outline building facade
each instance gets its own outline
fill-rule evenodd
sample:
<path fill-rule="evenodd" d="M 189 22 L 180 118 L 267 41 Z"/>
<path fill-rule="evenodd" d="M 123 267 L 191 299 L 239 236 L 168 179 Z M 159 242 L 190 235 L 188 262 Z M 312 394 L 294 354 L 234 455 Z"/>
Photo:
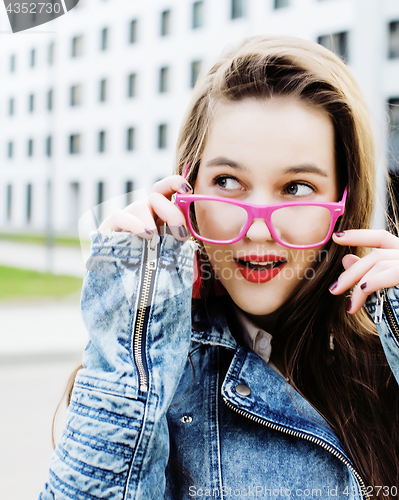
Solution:
<path fill-rule="evenodd" d="M 174 165 L 174 149 L 180 123 L 199 72 L 210 65 L 219 54 L 247 36 L 263 33 L 292 35 L 319 42 L 337 52 L 347 61 L 367 100 L 373 119 L 383 164 L 389 144 L 388 164 L 393 170 L 399 147 L 399 43 L 399 3 L 395 0 L 156 0 L 147 3 L 133 0 L 81 0 L 73 10 L 49 23 L 18 34 L 8 32 L 8 20 L 4 12 L 1 17 L 0 70 L 1 87 L 0 104 L 0 231 L 43 232 L 51 226 L 57 233 L 77 234 L 77 221 L 83 213 L 107 200 L 117 198 L 121 207 L 151 189 L 154 182 L 172 172 Z M 384 181 L 380 174 L 379 192 L 384 199 Z M 97 208 L 98 220 L 107 214 Z"/>

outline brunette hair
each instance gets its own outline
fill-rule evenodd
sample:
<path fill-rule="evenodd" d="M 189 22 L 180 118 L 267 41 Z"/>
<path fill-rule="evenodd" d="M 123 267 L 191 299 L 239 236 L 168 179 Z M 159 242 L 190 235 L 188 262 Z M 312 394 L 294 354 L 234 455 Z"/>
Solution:
<path fill-rule="evenodd" d="M 349 252 L 362 257 L 365 249 L 341 247 L 330 242 L 323 259 L 315 265 L 315 277 L 304 281 L 281 309 L 274 334 L 273 350 L 283 362 L 283 368 L 291 383 L 328 421 L 344 445 L 364 488 L 382 485 L 397 486 L 399 481 L 399 389 L 385 357 L 375 326 L 364 308 L 353 316 L 346 313 L 347 299 L 344 295 L 334 296 L 328 292 L 328 284 L 333 283 L 342 271 L 342 257 Z M 256 36 L 247 40 L 235 51 L 224 56 L 197 82 L 192 99 L 181 128 L 177 148 L 176 173 L 182 174 L 186 165 L 190 163 L 187 179 L 194 186 L 215 104 L 224 101 L 239 101 L 246 98 L 267 99 L 277 96 L 289 96 L 326 111 L 334 125 L 336 162 L 341 194 L 344 186 L 349 187 L 345 213 L 339 220 L 336 230 L 369 228 L 374 204 L 375 182 L 375 159 L 372 131 L 366 105 L 357 84 L 341 59 L 320 45 L 300 39 L 278 36 Z M 209 266 L 204 250 L 199 256 L 201 265 Z M 210 291 L 204 286 L 204 297 Z"/>

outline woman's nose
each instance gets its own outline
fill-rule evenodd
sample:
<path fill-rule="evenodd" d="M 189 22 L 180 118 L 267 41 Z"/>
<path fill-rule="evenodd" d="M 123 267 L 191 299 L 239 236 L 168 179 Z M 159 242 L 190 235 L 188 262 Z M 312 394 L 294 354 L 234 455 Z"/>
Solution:
<path fill-rule="evenodd" d="M 255 242 L 274 241 L 274 240 L 264 219 L 254 219 L 251 225 L 246 234 L 246 237 Z"/>

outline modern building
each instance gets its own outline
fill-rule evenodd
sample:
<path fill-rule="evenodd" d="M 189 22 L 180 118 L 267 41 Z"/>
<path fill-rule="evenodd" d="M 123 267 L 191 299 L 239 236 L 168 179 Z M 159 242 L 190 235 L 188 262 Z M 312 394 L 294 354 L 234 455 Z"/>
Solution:
<path fill-rule="evenodd" d="M 131 202 L 136 191 L 144 189 L 149 192 L 154 181 L 171 173 L 174 165 L 174 149 L 180 122 L 199 72 L 210 65 L 218 55 L 244 37 L 260 33 L 287 34 L 317 41 L 337 52 L 346 60 L 358 81 L 370 107 L 383 158 L 390 143 L 389 165 L 394 169 L 394 157 L 399 155 L 399 3 L 395 0 L 156 0 L 147 3 L 133 0 L 81 0 L 73 10 L 51 22 L 24 32 L 12 34 L 4 11 L 0 16 L 0 82 L 0 231 L 42 231 L 51 226 L 59 233 L 77 233 L 77 222 L 82 213 L 107 200 L 118 197 L 121 205 Z M 385 193 L 381 174 L 380 193 Z M 101 219 L 105 214 L 99 210 L 96 215 Z"/>

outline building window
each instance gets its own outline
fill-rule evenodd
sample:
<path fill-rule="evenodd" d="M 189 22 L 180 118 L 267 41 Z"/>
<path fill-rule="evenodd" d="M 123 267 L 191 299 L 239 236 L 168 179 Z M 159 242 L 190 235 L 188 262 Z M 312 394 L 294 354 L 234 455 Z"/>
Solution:
<path fill-rule="evenodd" d="M 167 125 L 165 124 L 161 124 L 159 125 L 158 126 L 158 136 L 157 141 L 158 149 L 166 149 L 167 147 Z"/>
<path fill-rule="evenodd" d="M 192 28 L 194 29 L 203 27 L 204 23 L 204 2 L 202 1 L 197 1 L 193 3 L 192 14 Z"/>
<path fill-rule="evenodd" d="M 399 173 L 399 96 L 394 98 L 390 98 L 387 103 L 388 111 L 388 136 L 389 140 L 388 151 L 388 166 L 390 170 Z"/>
<path fill-rule="evenodd" d="M 81 138 L 80 134 L 73 134 L 69 136 L 69 154 L 73 155 L 78 154 L 80 154 L 81 150 Z"/>
<path fill-rule="evenodd" d="M 136 19 L 132 20 L 131 20 L 129 24 L 129 43 L 132 44 L 136 43 L 138 40 L 138 20 Z"/>
<path fill-rule="evenodd" d="M 164 93 L 168 91 L 169 75 L 169 68 L 167 67 L 161 67 L 159 71 L 159 91 L 160 93 Z"/>
<path fill-rule="evenodd" d="M 99 89 L 99 101 L 101 102 L 105 102 L 107 99 L 107 81 L 106 79 L 102 79 L 100 82 Z"/>
<path fill-rule="evenodd" d="M 389 23 L 389 50 L 388 57 L 391 59 L 395 58 L 399 58 L 399 21 L 394 21 Z"/>
<path fill-rule="evenodd" d="M 244 8 L 244 1 L 246 0 L 231 0 L 231 19 L 235 19 L 243 17 L 245 15 Z"/>
<path fill-rule="evenodd" d="M 77 36 L 72 38 L 72 42 L 71 55 L 73 58 L 82 56 L 83 54 L 83 36 Z"/>
<path fill-rule="evenodd" d="M 35 49 L 31 49 L 30 54 L 30 67 L 35 67 L 36 59 L 36 53 Z"/>
<path fill-rule="evenodd" d="M 10 67 L 9 65 L 10 71 L 11 73 L 15 72 L 16 64 L 16 58 L 14 54 L 10 56 Z"/>
<path fill-rule="evenodd" d="M 136 95 L 136 82 L 137 78 L 135 73 L 131 73 L 133 74 L 128 75 L 128 97 L 135 97 Z"/>
<path fill-rule="evenodd" d="M 282 8 L 290 6 L 289 5 L 289 0 L 274 0 L 274 9 L 278 9 Z"/>
<path fill-rule="evenodd" d="M 29 224 L 31 222 L 32 216 L 32 184 L 28 183 L 26 187 L 26 222 Z"/>
<path fill-rule="evenodd" d="M 192 61 L 191 64 L 191 70 L 190 85 L 193 89 L 198 78 L 199 74 L 201 70 L 201 65 L 202 65 L 201 61 L 197 60 L 198 61 Z"/>
<path fill-rule="evenodd" d="M 126 147 L 127 151 L 133 151 L 135 148 L 135 128 L 131 127 L 127 129 L 127 138 Z"/>
<path fill-rule="evenodd" d="M 12 185 L 8 184 L 6 190 L 6 215 L 7 221 L 11 221 L 12 217 Z"/>
<path fill-rule="evenodd" d="M 104 193 L 104 182 L 101 181 L 97 183 L 97 211 L 98 223 L 101 224 L 103 217 L 103 213 Z"/>
<path fill-rule="evenodd" d="M 47 137 L 45 143 L 45 150 L 47 158 L 52 156 L 52 137 L 51 135 Z"/>
<path fill-rule="evenodd" d="M 133 192 L 134 188 L 134 184 L 133 181 L 126 181 L 125 186 L 126 200 L 126 204 L 129 205 L 134 202 L 133 201 L 134 194 Z"/>
<path fill-rule="evenodd" d="M 28 157 L 32 157 L 33 155 L 33 149 L 34 145 L 33 143 L 33 139 L 29 139 L 28 141 L 27 150 L 27 155 Z"/>
<path fill-rule="evenodd" d="M 34 94 L 30 94 L 28 98 L 28 109 L 29 113 L 33 113 L 34 111 Z"/>
<path fill-rule="evenodd" d="M 53 91 L 51 88 L 47 93 L 47 107 L 48 111 L 52 111 L 53 107 Z"/>
<path fill-rule="evenodd" d="M 166 10 L 161 13 L 161 28 L 160 32 L 161 36 L 166 36 L 170 34 L 171 26 L 171 12 L 170 10 Z"/>
<path fill-rule="evenodd" d="M 15 115 L 14 114 L 14 98 L 10 98 L 9 101 L 8 112 L 9 116 Z"/>
<path fill-rule="evenodd" d="M 12 157 L 13 159 L 13 152 L 14 154 L 13 147 L 13 141 L 9 141 L 7 147 L 7 157 L 11 159 Z"/>
<path fill-rule="evenodd" d="M 100 131 L 98 134 L 98 151 L 99 153 L 103 153 L 105 152 L 106 144 L 106 132 L 104 131 Z"/>
<path fill-rule="evenodd" d="M 109 37 L 108 32 L 108 28 L 103 28 L 101 31 L 101 36 L 100 49 L 101 51 L 105 51 L 109 48 L 108 45 L 108 39 Z"/>
<path fill-rule="evenodd" d="M 348 51 L 349 35 L 347 31 L 341 32 L 330 34 L 323 35 L 318 37 L 317 42 L 321 45 L 327 48 L 346 61 L 348 60 Z"/>
<path fill-rule="evenodd" d="M 70 107 L 79 106 L 83 103 L 82 102 L 83 86 L 79 84 L 71 86 L 70 91 Z"/>
<path fill-rule="evenodd" d="M 54 63 L 54 58 L 55 46 L 54 42 L 51 42 L 48 47 L 48 63 L 49 65 L 53 65 Z"/>

